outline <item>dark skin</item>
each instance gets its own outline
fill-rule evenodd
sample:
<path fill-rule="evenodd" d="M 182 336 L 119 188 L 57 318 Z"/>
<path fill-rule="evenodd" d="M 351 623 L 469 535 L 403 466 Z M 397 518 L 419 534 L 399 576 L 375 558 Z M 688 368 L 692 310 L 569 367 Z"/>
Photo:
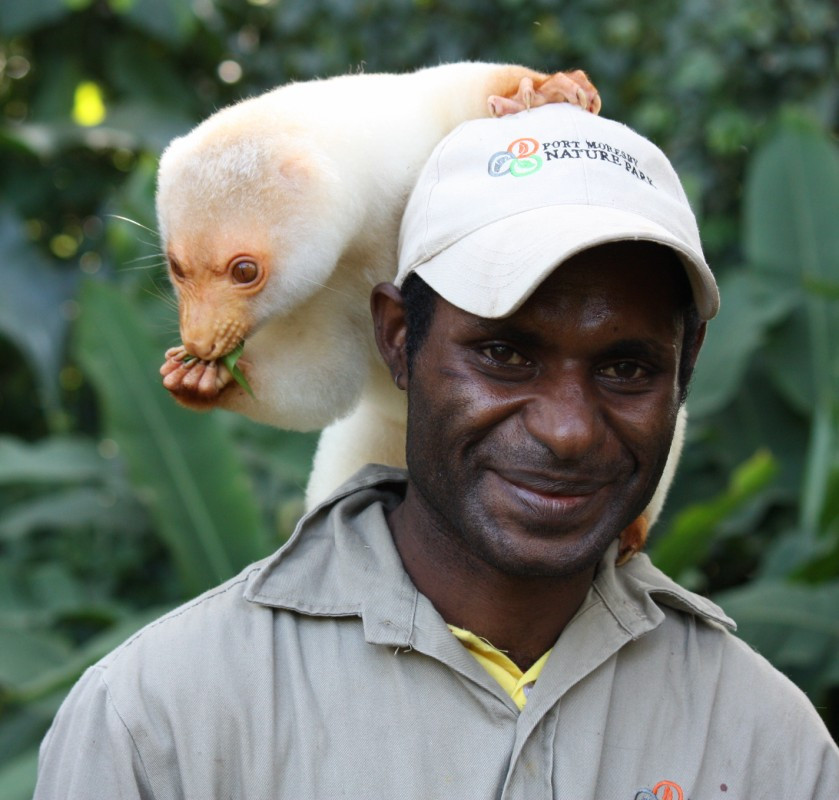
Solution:
<path fill-rule="evenodd" d="M 446 621 L 490 640 L 524 670 L 552 646 L 585 597 L 604 551 L 649 503 L 668 455 L 679 404 L 678 367 L 683 341 L 683 300 L 679 297 L 672 261 L 657 257 L 655 249 L 625 244 L 594 248 L 571 259 L 549 276 L 520 309 L 507 318 L 491 320 L 473 316 L 438 298 L 429 335 L 416 356 L 409 381 L 406 357 L 404 314 L 399 291 L 389 283 L 374 288 L 372 306 L 379 349 L 409 400 L 407 450 L 409 479 L 405 499 L 388 517 L 394 540 L 408 574 Z M 695 361 L 704 335 L 704 324 L 689 345 L 689 358 Z"/>

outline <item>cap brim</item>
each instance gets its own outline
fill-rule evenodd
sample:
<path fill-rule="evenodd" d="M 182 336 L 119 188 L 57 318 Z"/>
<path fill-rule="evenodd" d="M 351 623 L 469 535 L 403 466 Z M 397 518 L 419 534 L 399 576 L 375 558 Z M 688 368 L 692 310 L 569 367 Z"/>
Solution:
<path fill-rule="evenodd" d="M 660 225 L 640 215 L 604 206 L 576 205 L 558 205 L 528 210 L 486 225 L 443 247 L 413 270 L 437 292 L 454 305 L 470 313 L 487 318 L 505 317 L 523 304 L 541 282 L 558 266 L 575 254 L 599 245 L 622 241 L 651 241 L 670 247 L 679 255 L 689 279 L 699 315 L 704 320 L 712 319 L 719 309 L 719 293 L 712 273 L 701 254 L 690 248 Z"/>

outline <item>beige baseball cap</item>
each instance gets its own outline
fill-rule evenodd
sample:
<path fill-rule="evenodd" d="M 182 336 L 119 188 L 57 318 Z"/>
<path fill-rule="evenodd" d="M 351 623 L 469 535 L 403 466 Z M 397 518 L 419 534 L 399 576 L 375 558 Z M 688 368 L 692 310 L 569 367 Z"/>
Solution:
<path fill-rule="evenodd" d="M 553 104 L 496 119 L 479 119 L 462 124 L 438 144 L 423 169 L 404 212 L 400 235 L 397 287 L 414 271 L 451 304 L 484 318 L 503 317 L 515 311 L 557 266 L 580 251 L 606 243 L 631 240 L 656 242 L 674 249 L 684 265 L 701 319 L 711 319 L 719 309 L 718 287 L 703 255 L 696 221 L 675 171 L 661 150 L 626 126 L 567 104 Z"/>

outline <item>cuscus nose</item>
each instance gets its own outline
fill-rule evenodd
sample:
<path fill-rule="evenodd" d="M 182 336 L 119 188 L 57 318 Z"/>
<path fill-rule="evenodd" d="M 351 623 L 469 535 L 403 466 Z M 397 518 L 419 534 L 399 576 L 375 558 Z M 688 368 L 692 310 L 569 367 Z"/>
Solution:
<path fill-rule="evenodd" d="M 182 334 L 182 341 L 185 348 L 190 355 L 202 360 L 213 360 L 221 354 L 217 352 L 218 348 L 215 341 L 215 337 L 209 336 Z"/>

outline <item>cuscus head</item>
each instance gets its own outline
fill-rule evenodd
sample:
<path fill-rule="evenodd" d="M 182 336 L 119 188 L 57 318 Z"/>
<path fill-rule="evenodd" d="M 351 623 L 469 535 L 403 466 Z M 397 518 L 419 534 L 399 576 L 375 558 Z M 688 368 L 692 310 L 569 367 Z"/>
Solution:
<path fill-rule="evenodd" d="M 501 318 L 516 312 L 547 277 L 573 256 L 595 247 L 620 242 L 650 242 L 665 246 L 674 252 L 688 279 L 699 321 L 711 319 L 720 307 L 716 281 L 703 256 L 697 224 L 676 172 L 660 149 L 624 125 L 561 103 L 497 119 L 471 121 L 460 126 L 439 144 L 425 166 L 406 208 L 401 229 L 397 287 L 414 272 L 450 304 L 482 318 Z M 642 545 L 647 529 L 658 516 L 678 462 L 684 432 L 685 412 L 681 406 L 669 458 L 652 499 L 634 531 L 625 531 L 623 550 L 630 554 Z"/>
<path fill-rule="evenodd" d="M 347 215 L 338 213 L 345 190 L 331 168 L 330 160 L 309 141 L 304 132 L 270 117 L 264 96 L 223 109 L 183 137 L 175 139 L 162 154 L 159 168 L 156 200 L 159 232 L 178 300 L 183 343 L 200 358 L 213 359 L 229 351 L 270 315 L 285 313 L 313 294 L 327 281 L 346 240 Z"/>

